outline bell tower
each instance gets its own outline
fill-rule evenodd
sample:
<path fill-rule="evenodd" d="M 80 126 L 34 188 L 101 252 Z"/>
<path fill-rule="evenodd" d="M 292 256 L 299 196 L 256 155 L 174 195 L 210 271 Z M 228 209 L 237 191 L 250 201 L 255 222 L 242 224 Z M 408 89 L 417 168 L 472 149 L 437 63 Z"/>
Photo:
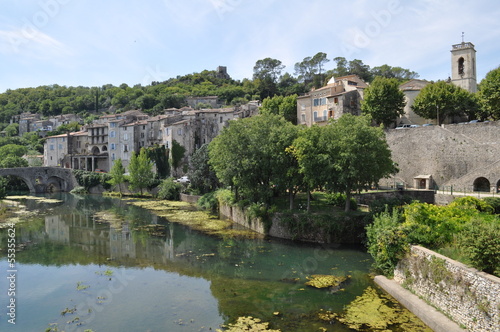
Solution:
<path fill-rule="evenodd" d="M 473 93 L 477 92 L 476 67 L 476 51 L 473 44 L 470 42 L 464 42 L 464 33 L 462 33 L 462 43 L 454 45 L 452 45 L 451 56 L 452 73 L 451 82 L 456 85 L 465 89 Z"/>

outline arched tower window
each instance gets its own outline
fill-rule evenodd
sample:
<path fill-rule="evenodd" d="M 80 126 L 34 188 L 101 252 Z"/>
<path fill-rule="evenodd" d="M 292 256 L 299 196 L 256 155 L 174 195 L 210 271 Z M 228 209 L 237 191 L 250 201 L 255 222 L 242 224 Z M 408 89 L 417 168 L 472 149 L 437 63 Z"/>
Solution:
<path fill-rule="evenodd" d="M 458 61 L 458 74 L 461 76 L 465 75 L 464 74 L 464 63 L 465 61 L 463 57 L 460 57 Z"/>

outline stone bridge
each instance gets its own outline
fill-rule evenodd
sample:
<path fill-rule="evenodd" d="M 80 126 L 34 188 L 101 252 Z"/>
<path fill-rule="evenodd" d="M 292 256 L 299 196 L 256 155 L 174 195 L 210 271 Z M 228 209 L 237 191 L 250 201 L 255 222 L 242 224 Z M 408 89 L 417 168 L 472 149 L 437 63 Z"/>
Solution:
<path fill-rule="evenodd" d="M 18 168 L 6 168 L 0 169 L 0 176 L 14 176 L 23 180 L 28 187 L 31 193 L 42 193 L 59 191 L 68 192 L 72 190 L 78 184 L 73 174 L 71 169 L 52 167 L 20 167 Z"/>

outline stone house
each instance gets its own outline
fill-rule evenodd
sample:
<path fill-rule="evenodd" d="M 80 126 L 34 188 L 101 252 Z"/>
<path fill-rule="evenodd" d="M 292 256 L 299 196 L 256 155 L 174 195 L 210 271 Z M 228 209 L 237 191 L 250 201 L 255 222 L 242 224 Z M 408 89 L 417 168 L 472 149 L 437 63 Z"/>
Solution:
<path fill-rule="evenodd" d="M 368 85 L 360 78 L 356 75 L 350 75 L 331 79 L 326 86 L 318 89 L 314 89 L 305 95 L 297 97 L 297 118 L 298 124 L 305 125 L 309 127 L 315 124 L 319 125 L 323 125 L 327 123 L 329 119 L 338 119 L 344 114 L 349 113 L 355 115 L 361 115 L 361 102 L 364 90 Z"/>

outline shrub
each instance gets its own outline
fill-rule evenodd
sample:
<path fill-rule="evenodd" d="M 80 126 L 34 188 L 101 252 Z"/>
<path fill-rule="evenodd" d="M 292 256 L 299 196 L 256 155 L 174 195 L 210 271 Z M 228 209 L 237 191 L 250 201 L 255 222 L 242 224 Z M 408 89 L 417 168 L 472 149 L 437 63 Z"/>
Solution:
<path fill-rule="evenodd" d="M 464 209 L 471 208 L 475 209 L 481 212 L 490 213 L 490 214 L 494 213 L 494 208 L 485 201 L 471 196 L 464 196 L 466 197 L 461 197 L 456 199 L 447 206 L 451 207 L 455 207 Z"/>
<path fill-rule="evenodd" d="M 500 214 L 500 197 L 486 197 L 482 199 L 484 201 L 493 208 L 494 212 L 494 214 Z"/>
<path fill-rule="evenodd" d="M 401 223 L 402 215 L 397 209 L 393 209 L 392 213 L 385 211 L 374 217 L 374 222 L 366 227 L 367 235 L 367 243 L 368 251 L 375 260 L 375 267 L 387 276 L 392 276 L 395 268 L 399 260 L 403 258 L 409 248 L 409 244 L 406 231 Z"/>
<path fill-rule="evenodd" d="M 370 204 L 370 211 L 373 215 L 377 215 L 385 211 L 391 211 L 397 207 L 400 212 L 403 210 L 403 206 L 409 204 L 413 201 L 413 197 L 406 195 L 400 196 L 389 198 L 383 198 L 375 200 Z"/>
<path fill-rule="evenodd" d="M 158 197 L 162 199 L 171 200 L 179 200 L 181 191 L 182 185 L 176 182 L 174 182 L 172 177 L 165 179 L 161 182 L 159 186 Z"/>
<path fill-rule="evenodd" d="M 341 193 L 327 193 L 326 195 L 325 193 L 325 198 L 328 204 L 332 205 L 336 207 L 343 208 L 345 207 L 346 201 L 347 198 L 345 194 Z M 351 197 L 350 202 L 351 200 L 350 209 L 356 211 L 357 209 L 357 203 L 355 199 Z"/>
<path fill-rule="evenodd" d="M 110 174 L 104 173 L 98 173 L 89 171 L 81 170 L 73 170 L 73 173 L 79 185 L 83 187 L 87 190 L 100 184 L 107 190 L 111 188 L 111 186 L 108 182 L 111 178 Z"/>
<path fill-rule="evenodd" d="M 485 272 L 496 275 L 500 277 L 500 222 L 497 220 L 488 221 L 479 219 L 475 219 L 466 225 L 461 233 L 460 233 L 458 242 L 474 267 Z"/>
<path fill-rule="evenodd" d="M 209 211 L 215 214 L 218 210 L 218 205 L 217 192 L 215 191 L 216 192 L 212 192 L 205 194 L 198 200 L 197 205 L 201 208 Z"/>

